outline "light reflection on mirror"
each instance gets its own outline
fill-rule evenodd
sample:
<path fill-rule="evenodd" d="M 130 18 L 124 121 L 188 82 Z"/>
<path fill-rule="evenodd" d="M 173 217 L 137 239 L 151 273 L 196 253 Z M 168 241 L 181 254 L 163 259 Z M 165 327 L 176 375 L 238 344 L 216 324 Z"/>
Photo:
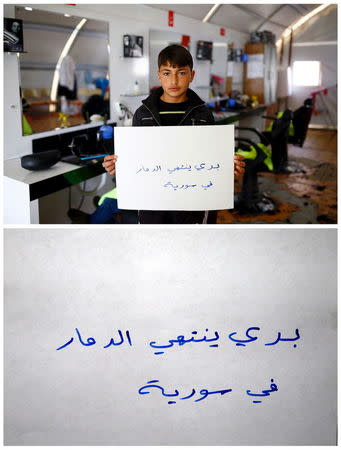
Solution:
<path fill-rule="evenodd" d="M 87 123 L 93 115 L 97 114 L 109 117 L 110 112 L 109 101 L 109 84 L 108 61 L 109 50 L 108 23 L 91 19 L 48 12 L 35 9 L 28 11 L 21 7 L 15 7 L 15 17 L 23 20 L 24 42 L 24 49 L 26 53 L 20 54 L 20 89 L 23 108 L 23 135 L 27 135 Z"/>

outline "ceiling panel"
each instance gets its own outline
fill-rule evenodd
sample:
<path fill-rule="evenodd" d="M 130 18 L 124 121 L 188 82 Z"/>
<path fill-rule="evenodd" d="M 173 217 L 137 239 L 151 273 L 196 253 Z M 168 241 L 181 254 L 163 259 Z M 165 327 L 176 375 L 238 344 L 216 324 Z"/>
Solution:
<path fill-rule="evenodd" d="M 209 22 L 216 25 L 246 33 L 249 33 L 258 29 L 272 31 L 278 38 L 286 27 L 290 25 L 315 8 L 320 4 L 263 4 L 222 4 L 218 10 Z M 198 20 L 202 20 L 214 4 L 183 4 L 149 4 L 148 6 L 154 7 L 165 10 L 172 10 L 176 13 Z M 260 26 L 266 18 L 270 19 Z M 275 11 L 281 6 L 283 7 L 277 12 Z"/>
<path fill-rule="evenodd" d="M 250 15 L 246 13 L 236 6 L 232 5 L 222 5 L 215 15 L 214 15 L 210 21 L 210 23 L 236 30 L 243 32 L 248 33 L 259 25 L 260 21 L 256 16 Z"/>
<path fill-rule="evenodd" d="M 285 6 L 286 5 L 276 4 L 251 4 L 247 5 L 242 5 L 244 6 L 258 14 L 262 16 L 267 17 L 271 14 L 278 8 L 281 6 Z"/>
<path fill-rule="evenodd" d="M 153 7 L 167 11 L 171 10 L 178 14 L 179 14 L 201 21 L 207 14 L 213 6 L 212 4 L 150 4 L 147 6 Z"/>
<path fill-rule="evenodd" d="M 309 12 L 306 12 L 302 14 L 293 9 L 286 5 L 285 9 L 280 10 L 279 12 L 274 15 L 273 20 L 277 22 L 283 23 L 287 27 L 292 24 L 296 22 L 300 19 L 306 14 Z"/>
<path fill-rule="evenodd" d="M 23 8 L 25 7 L 16 7 L 15 14 L 17 18 L 23 20 L 25 25 L 25 22 L 55 26 L 70 28 L 74 28 L 80 23 L 81 17 L 77 16 L 65 17 L 65 15 L 61 13 L 50 12 L 37 9 L 33 6 L 33 11 L 28 11 Z M 92 31 L 108 33 L 108 23 L 104 21 L 98 21 L 93 19 L 89 19 L 83 27 L 83 31 L 86 30 L 92 30 Z"/>

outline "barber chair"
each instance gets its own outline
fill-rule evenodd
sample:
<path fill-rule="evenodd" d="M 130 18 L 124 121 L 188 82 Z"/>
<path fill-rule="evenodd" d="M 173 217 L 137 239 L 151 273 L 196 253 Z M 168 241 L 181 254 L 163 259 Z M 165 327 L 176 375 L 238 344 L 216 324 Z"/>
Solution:
<path fill-rule="evenodd" d="M 235 153 L 244 156 L 245 168 L 245 172 L 243 177 L 242 190 L 240 194 L 235 197 L 235 210 L 241 213 L 257 214 L 266 213 L 274 213 L 276 209 L 275 202 L 263 193 L 259 192 L 258 179 L 258 172 L 268 172 L 273 170 L 273 165 L 271 155 L 271 150 L 262 142 L 257 143 L 247 138 L 243 138 L 235 137 Z"/>

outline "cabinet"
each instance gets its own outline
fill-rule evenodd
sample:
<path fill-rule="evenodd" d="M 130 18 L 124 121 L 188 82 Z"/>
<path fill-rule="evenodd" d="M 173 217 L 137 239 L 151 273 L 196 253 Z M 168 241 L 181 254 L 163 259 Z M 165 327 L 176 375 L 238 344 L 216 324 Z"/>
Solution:
<path fill-rule="evenodd" d="M 276 92 L 277 86 L 277 58 L 276 47 L 274 44 L 256 43 L 249 43 L 245 45 L 245 53 L 249 54 L 249 59 L 247 63 L 245 63 L 244 78 L 245 93 L 250 96 L 254 95 L 258 97 L 258 101 L 262 104 L 270 104 L 276 102 L 277 98 Z"/>

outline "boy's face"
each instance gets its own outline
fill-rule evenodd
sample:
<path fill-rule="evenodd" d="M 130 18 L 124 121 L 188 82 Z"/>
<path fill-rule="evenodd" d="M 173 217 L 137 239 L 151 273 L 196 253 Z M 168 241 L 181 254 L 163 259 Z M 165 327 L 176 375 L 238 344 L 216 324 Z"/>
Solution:
<path fill-rule="evenodd" d="M 187 96 L 186 93 L 189 86 L 194 77 L 195 73 L 188 65 L 181 67 L 176 67 L 169 64 L 165 65 L 161 65 L 158 73 L 158 77 L 161 83 L 164 92 L 161 98 L 165 101 L 171 103 L 177 103 L 182 102 L 187 100 Z"/>

